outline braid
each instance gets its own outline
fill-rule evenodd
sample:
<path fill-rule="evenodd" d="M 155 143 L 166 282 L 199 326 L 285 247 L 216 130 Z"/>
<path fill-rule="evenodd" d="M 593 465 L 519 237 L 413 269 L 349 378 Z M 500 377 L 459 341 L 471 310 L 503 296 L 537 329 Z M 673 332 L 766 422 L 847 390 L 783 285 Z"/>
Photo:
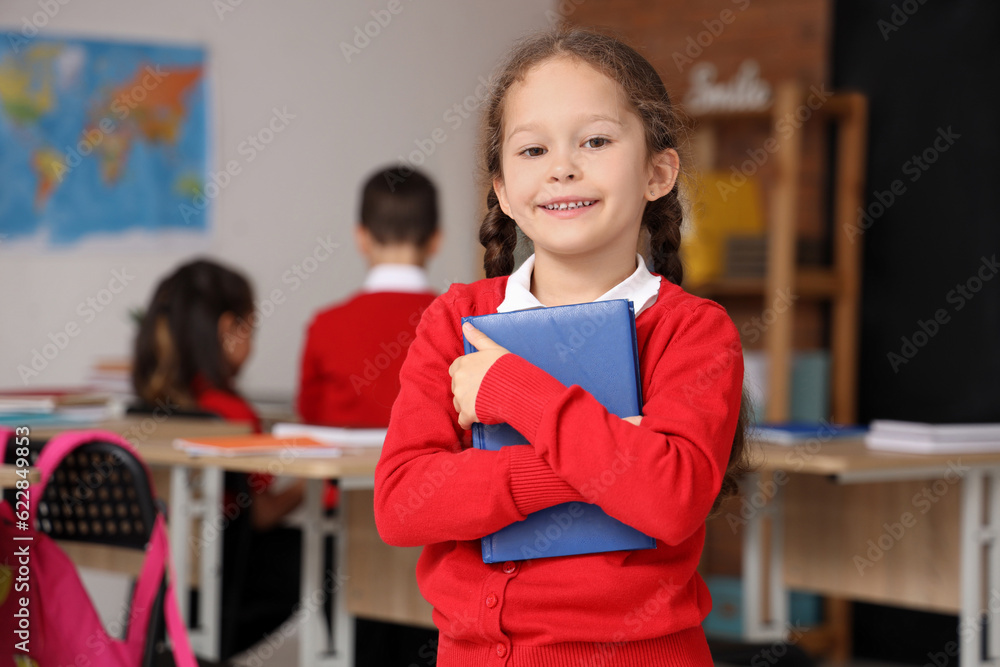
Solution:
<path fill-rule="evenodd" d="M 683 209 L 678 192 L 678 187 L 677 184 L 669 194 L 647 204 L 643 217 L 643 222 L 650 234 L 650 249 L 655 271 L 664 276 L 673 283 L 679 285 L 683 279 L 683 268 L 679 255 L 681 236 L 681 226 L 683 219 Z"/>
<path fill-rule="evenodd" d="M 491 188 L 487 197 L 487 212 L 480 227 L 479 240 L 485 249 L 484 260 L 484 270 L 488 278 L 507 275 L 513 272 L 514 266 L 514 252 L 517 242 L 517 230 L 516 223 L 502 211 L 495 191 Z"/>

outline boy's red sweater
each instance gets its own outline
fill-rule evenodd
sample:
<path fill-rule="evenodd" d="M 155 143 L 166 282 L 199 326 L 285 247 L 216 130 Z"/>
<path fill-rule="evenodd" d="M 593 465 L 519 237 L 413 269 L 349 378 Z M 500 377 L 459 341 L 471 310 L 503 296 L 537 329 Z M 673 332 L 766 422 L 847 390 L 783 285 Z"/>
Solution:
<path fill-rule="evenodd" d="M 297 409 L 306 423 L 353 427 L 384 427 L 388 424 L 392 405 L 399 390 L 399 372 L 423 310 L 435 299 L 435 294 L 428 292 L 362 292 L 344 302 L 318 313 L 309 327 L 302 359 Z"/>
<path fill-rule="evenodd" d="M 587 391 L 562 385 L 550 375 L 513 354 L 504 355 L 487 371 L 475 407 L 482 423 L 508 422 L 532 443 L 491 452 L 471 449 L 471 432 L 458 427 L 447 368 L 463 351 L 460 317 L 494 312 L 505 296 L 506 276 L 453 287 L 427 308 L 401 372 L 401 384 L 375 480 L 375 520 L 385 542 L 401 546 L 425 545 L 416 572 L 422 593 L 434 607 L 434 620 L 441 632 L 438 665 L 709 665 L 711 660 L 700 624 L 712 605 L 706 587 L 696 570 L 704 543 L 704 524 L 726 471 L 741 400 L 743 364 L 738 332 L 722 306 L 690 295 L 664 279 L 656 302 L 639 315 L 636 322 L 644 408 L 639 427 L 610 414 Z M 479 539 L 532 513 L 569 501 L 595 502 L 612 516 L 656 538 L 657 549 L 483 564 Z"/>

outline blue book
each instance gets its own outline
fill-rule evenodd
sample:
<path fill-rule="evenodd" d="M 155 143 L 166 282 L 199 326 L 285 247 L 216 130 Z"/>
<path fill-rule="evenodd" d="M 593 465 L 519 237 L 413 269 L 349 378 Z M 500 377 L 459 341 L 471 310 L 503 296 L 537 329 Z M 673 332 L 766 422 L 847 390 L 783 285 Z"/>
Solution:
<path fill-rule="evenodd" d="M 640 415 L 642 404 L 634 310 L 631 301 L 620 299 L 461 318 L 463 323 L 470 322 L 498 344 L 544 370 L 567 386 L 577 385 L 589 392 L 612 413 L 622 417 Z M 613 551 L 655 548 L 655 539 L 607 515 L 598 505 L 573 502 L 549 507 L 481 539 L 483 559 L 485 563 Z M 474 448 L 496 450 L 508 445 L 528 444 L 528 440 L 508 424 L 488 425 L 477 423 L 472 427 Z M 465 339 L 466 354 L 476 349 Z"/>

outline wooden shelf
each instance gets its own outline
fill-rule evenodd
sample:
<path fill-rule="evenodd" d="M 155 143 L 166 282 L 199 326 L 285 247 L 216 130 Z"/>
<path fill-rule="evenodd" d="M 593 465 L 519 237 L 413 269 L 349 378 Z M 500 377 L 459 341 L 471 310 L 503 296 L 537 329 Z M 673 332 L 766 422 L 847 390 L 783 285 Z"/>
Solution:
<path fill-rule="evenodd" d="M 695 286 L 684 286 L 691 293 L 710 299 L 740 297 L 763 297 L 768 291 L 767 280 L 765 276 L 753 278 L 731 278 L 714 281 Z M 794 284 L 788 287 L 794 295 L 807 298 L 830 299 L 835 297 L 839 290 L 837 277 L 831 268 L 799 268 L 795 273 Z"/>
<path fill-rule="evenodd" d="M 860 293 L 860 244 L 849 236 L 863 199 L 867 113 L 866 97 L 858 93 L 834 93 L 823 99 L 793 81 L 776 86 L 773 103 L 765 110 L 742 112 L 726 111 L 693 115 L 694 122 L 701 125 L 698 141 L 707 155 L 703 169 L 717 160 L 720 125 L 746 120 L 769 122 L 774 149 L 767 149 L 772 162 L 773 180 L 769 194 L 766 275 L 758 278 L 724 279 L 688 288 L 694 293 L 711 299 L 760 298 L 763 306 L 788 291 L 800 298 L 828 300 L 831 306 L 830 334 L 831 348 L 831 418 L 838 423 L 856 422 L 858 317 Z M 834 150 L 831 230 L 830 237 L 832 265 L 828 268 L 798 266 L 796 257 L 799 232 L 799 203 L 804 124 L 826 122 L 837 128 Z M 764 334 L 764 347 L 767 353 L 769 385 L 766 407 L 766 420 L 776 422 L 789 420 L 793 347 L 794 303 L 776 313 Z"/>

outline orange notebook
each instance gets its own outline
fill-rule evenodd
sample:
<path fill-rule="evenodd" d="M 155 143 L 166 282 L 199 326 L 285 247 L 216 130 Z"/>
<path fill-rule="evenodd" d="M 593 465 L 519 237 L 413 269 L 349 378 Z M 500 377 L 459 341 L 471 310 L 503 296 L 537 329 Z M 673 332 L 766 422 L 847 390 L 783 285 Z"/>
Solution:
<path fill-rule="evenodd" d="M 173 446 L 194 456 L 247 456 L 251 455 L 262 456 L 290 453 L 298 456 L 333 457 L 342 455 L 342 449 L 308 437 L 299 436 L 276 437 L 269 434 L 247 434 L 249 435 L 179 438 L 174 440 Z"/>

